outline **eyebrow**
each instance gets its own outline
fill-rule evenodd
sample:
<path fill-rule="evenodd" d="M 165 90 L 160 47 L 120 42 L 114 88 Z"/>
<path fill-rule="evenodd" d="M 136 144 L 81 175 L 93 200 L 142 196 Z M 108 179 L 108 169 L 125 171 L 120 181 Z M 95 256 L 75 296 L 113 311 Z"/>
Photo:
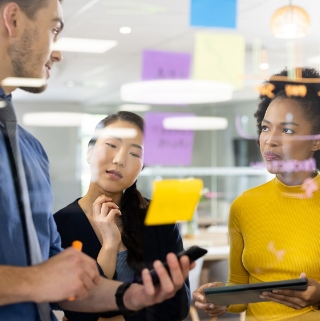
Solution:
<path fill-rule="evenodd" d="M 284 125 L 292 125 L 299 126 L 299 125 L 293 122 L 282 122 L 279 124 Z M 263 119 L 262 122 L 265 122 L 271 124 L 271 122 L 265 119 Z"/>
<path fill-rule="evenodd" d="M 60 33 L 62 31 L 64 27 L 64 23 L 62 19 L 60 18 L 55 18 L 51 21 L 58 22 L 60 23 Z"/>
<path fill-rule="evenodd" d="M 137 144 L 133 144 L 135 143 L 131 144 L 131 146 L 139 149 L 143 150 L 143 147 Z M 110 136 L 108 136 L 115 139 L 121 142 L 122 142 L 122 139 L 120 137 Z"/>

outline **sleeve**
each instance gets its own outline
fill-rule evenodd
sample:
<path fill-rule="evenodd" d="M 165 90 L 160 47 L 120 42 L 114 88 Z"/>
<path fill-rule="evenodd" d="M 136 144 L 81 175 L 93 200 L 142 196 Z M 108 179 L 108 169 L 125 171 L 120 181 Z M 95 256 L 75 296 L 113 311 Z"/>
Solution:
<path fill-rule="evenodd" d="M 126 321 L 140 321 L 144 320 L 163 321 L 179 321 L 183 320 L 187 317 L 189 312 L 191 299 L 191 295 L 189 287 L 189 282 L 188 277 L 182 287 L 174 297 L 161 303 L 145 309 L 133 316 L 129 317 L 124 316 Z M 177 224 L 173 225 L 169 225 L 166 227 L 166 231 L 165 235 L 162 235 L 162 239 L 166 242 L 167 253 L 171 252 L 178 253 L 183 251 L 183 246 L 182 239 L 180 234 L 179 229 Z"/>
<path fill-rule="evenodd" d="M 242 261 L 242 255 L 244 248 L 244 242 L 240 226 L 240 218 L 241 209 L 239 201 L 235 200 L 231 205 L 228 223 L 228 227 L 230 242 L 229 267 L 229 274 L 228 281 L 226 285 L 227 286 L 229 285 L 244 284 L 249 282 L 249 275 L 247 271 L 244 267 Z M 239 313 L 244 311 L 248 308 L 246 304 L 237 304 L 235 305 L 230 305 L 227 310 L 228 312 L 235 313 Z"/>
<path fill-rule="evenodd" d="M 61 246 L 61 241 L 60 234 L 58 233 L 56 224 L 54 220 L 53 215 L 50 215 L 49 218 L 50 237 L 50 250 L 49 257 L 51 257 L 63 251 L 62 247 Z"/>

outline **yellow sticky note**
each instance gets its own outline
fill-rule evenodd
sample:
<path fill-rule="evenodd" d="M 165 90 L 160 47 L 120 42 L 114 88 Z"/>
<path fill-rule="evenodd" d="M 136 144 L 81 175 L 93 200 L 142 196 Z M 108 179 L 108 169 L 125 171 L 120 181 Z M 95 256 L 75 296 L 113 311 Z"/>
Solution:
<path fill-rule="evenodd" d="M 145 225 L 153 225 L 172 224 L 178 221 L 190 221 L 192 218 L 201 195 L 201 191 L 203 187 L 203 182 L 199 179 L 170 179 L 166 180 L 156 181 L 153 184 L 153 195 L 145 220 Z"/>
<path fill-rule="evenodd" d="M 239 35 L 229 34 L 221 34 L 206 32 L 196 32 L 195 47 L 193 69 L 193 78 L 195 79 L 220 81 L 227 82 L 233 85 L 235 89 L 243 88 L 245 60 L 245 42 L 243 37 Z"/>

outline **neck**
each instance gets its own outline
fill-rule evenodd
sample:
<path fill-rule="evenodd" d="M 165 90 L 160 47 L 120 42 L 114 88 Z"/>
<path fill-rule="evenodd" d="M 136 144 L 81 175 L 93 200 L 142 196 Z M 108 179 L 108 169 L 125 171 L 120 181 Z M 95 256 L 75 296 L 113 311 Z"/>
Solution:
<path fill-rule="evenodd" d="M 299 172 L 295 173 L 284 173 L 278 174 L 276 175 L 280 182 L 288 186 L 302 185 L 307 178 L 313 178 L 315 177 L 317 173 L 315 172 L 309 173 L 311 172 Z"/>
<path fill-rule="evenodd" d="M 90 183 L 89 188 L 86 194 L 79 200 L 79 204 L 85 213 L 90 216 L 92 215 L 92 206 L 95 201 L 99 196 L 104 195 L 107 197 L 111 198 L 113 203 L 114 203 L 120 207 L 121 201 L 121 200 L 123 193 L 122 191 L 118 192 L 112 192 L 106 191 L 101 188 L 95 183 Z"/>
<path fill-rule="evenodd" d="M 0 85 L 7 95 L 8 95 L 14 91 L 17 87 L 12 87 L 4 86 L 1 84 L 4 79 L 11 77 L 15 77 L 12 67 L 12 63 L 11 59 L 8 55 L 8 47 L 4 45 L 5 46 L 1 46 L 0 51 L 1 68 L 0 69 Z M 0 39 L 0 43 L 2 40 L 4 39 Z"/>

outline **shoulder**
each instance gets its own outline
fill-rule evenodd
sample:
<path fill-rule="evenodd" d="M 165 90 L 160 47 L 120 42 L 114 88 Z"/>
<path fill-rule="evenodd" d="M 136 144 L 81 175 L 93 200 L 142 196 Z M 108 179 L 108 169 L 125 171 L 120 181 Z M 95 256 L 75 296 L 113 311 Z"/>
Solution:
<path fill-rule="evenodd" d="M 78 203 L 78 200 L 80 199 L 76 199 L 76 200 L 65 207 L 61 209 L 54 214 L 54 218 L 56 222 L 59 222 L 61 220 L 65 220 L 69 218 L 67 217 L 71 217 L 81 212 L 81 209 Z"/>
<path fill-rule="evenodd" d="M 273 190 L 274 186 L 274 179 L 271 180 L 263 184 L 250 189 L 244 192 L 233 201 L 230 208 L 230 218 L 231 218 L 235 215 L 240 215 L 240 214 L 242 210 L 246 210 L 246 211 L 253 207 L 253 204 L 261 204 L 262 201 L 263 203 L 263 199 L 267 197 L 270 198 L 271 193 L 269 193 Z"/>

